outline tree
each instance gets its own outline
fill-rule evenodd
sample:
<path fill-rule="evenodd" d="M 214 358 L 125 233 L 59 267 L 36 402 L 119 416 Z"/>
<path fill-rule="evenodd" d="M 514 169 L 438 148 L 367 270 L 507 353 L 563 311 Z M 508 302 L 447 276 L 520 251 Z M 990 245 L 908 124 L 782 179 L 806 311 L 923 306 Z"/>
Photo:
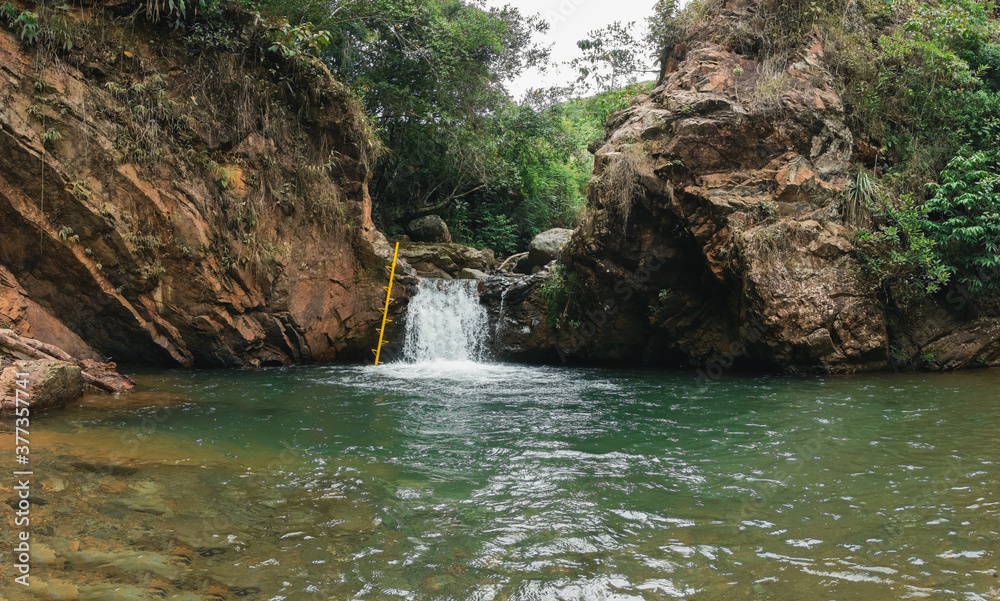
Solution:
<path fill-rule="evenodd" d="M 548 27 L 539 17 L 526 17 L 512 7 L 492 8 L 459 0 L 336 0 L 331 4 L 293 0 L 265 0 L 266 10 L 287 16 L 292 23 L 308 21 L 331 32 L 332 40 L 323 55 L 337 75 L 356 91 L 377 123 L 389 154 L 377 165 L 371 187 L 379 221 L 384 224 L 420 213 L 442 210 L 468 196 L 503 179 L 511 167 L 498 161 L 497 141 L 490 137 L 494 121 L 511 102 L 505 84 L 525 69 L 546 62 L 548 50 L 533 43 L 531 38 Z"/>
<path fill-rule="evenodd" d="M 580 90 L 602 93 L 637 83 L 641 75 L 649 71 L 643 58 L 643 44 L 634 36 L 635 22 L 624 24 L 617 20 L 606 27 L 588 32 L 587 38 L 576 43 L 583 55 L 569 62 L 569 66 L 579 73 L 576 82 Z"/>
<path fill-rule="evenodd" d="M 681 28 L 678 24 L 676 17 L 678 9 L 676 0 L 658 0 L 655 5 L 651 16 L 647 18 L 647 26 L 646 45 L 652 50 L 651 57 L 660 65 L 658 79 L 663 79 L 666 71 L 668 54 L 679 41 L 683 33 Z"/>

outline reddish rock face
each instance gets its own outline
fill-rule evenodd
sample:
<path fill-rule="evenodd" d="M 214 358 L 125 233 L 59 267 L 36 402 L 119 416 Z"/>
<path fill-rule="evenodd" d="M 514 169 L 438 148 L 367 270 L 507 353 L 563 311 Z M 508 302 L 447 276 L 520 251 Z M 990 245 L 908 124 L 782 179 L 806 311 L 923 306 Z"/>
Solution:
<path fill-rule="evenodd" d="M 860 276 L 849 233 L 839 222 L 838 194 L 845 182 L 854 140 L 844 121 L 843 104 L 833 89 L 817 43 L 782 73 L 769 76 L 782 83 L 765 98 L 759 90 L 763 66 L 755 58 L 738 55 L 709 40 L 695 42 L 651 94 L 609 120 L 609 136 L 595 154 L 595 176 L 588 195 L 589 213 L 563 254 L 569 272 L 576 274 L 577 327 L 564 326 L 558 337 L 565 353 L 592 360 L 715 363 L 725 366 L 740 359 L 777 367 L 837 371 L 877 368 L 886 364 L 888 341 L 884 312 L 873 292 Z M 614 191 L 632 186 L 627 199 Z"/>
<path fill-rule="evenodd" d="M 943 369 L 1000 364 L 1000 319 L 958 289 L 931 299 L 903 302 L 890 298 L 864 274 L 853 242 L 853 227 L 845 223 L 840 206 L 855 144 L 825 65 L 822 46 L 814 41 L 781 73 L 773 73 L 756 57 L 736 54 L 714 41 L 711 25 L 669 57 L 667 74 L 651 93 L 608 120 L 608 136 L 595 153 L 594 175 L 588 193 L 588 213 L 562 254 L 569 295 L 555 332 L 544 325 L 550 308 L 538 295 L 543 282 L 496 283 L 488 302 L 500 306 L 501 289 L 515 290 L 502 312 L 507 320 L 499 347 L 509 356 L 562 358 L 596 362 L 636 362 L 696 365 L 710 377 L 738 363 L 788 371 L 842 372 L 913 367 Z"/>
<path fill-rule="evenodd" d="M 888 307 L 884 295 L 864 276 L 853 243 L 853 228 L 845 225 L 840 209 L 855 140 L 845 123 L 844 106 L 833 87 L 819 42 L 811 43 L 783 72 L 773 73 L 757 57 L 737 54 L 722 46 L 710 23 L 698 37 L 675 48 L 662 81 L 647 95 L 609 119 L 606 138 L 595 153 L 594 175 L 588 193 L 588 213 L 562 254 L 564 272 L 573 278 L 557 332 L 546 329 L 545 318 L 552 309 L 539 299 L 540 282 L 515 282 L 503 312 L 508 321 L 499 347 L 514 357 L 559 356 L 585 361 L 691 364 L 719 372 L 739 362 L 778 370 L 836 372 L 889 369 L 900 365 L 890 348 L 902 347 L 906 357 L 929 353 L 938 358 L 927 367 L 949 368 L 1000 363 L 999 319 L 982 317 L 973 323 L 930 300 L 911 308 Z M 503 284 L 496 283 L 488 301 L 498 307 Z M 724 10 L 717 19 L 735 18 Z M 534 295 L 522 289 L 534 285 Z"/>
<path fill-rule="evenodd" d="M 123 31 L 136 50 L 128 62 L 77 49 L 66 56 L 40 59 L 5 30 L 0 35 L 0 325 L 66 349 L 78 357 L 108 355 L 119 361 L 182 365 L 263 365 L 367 358 L 377 336 L 389 248 L 371 222 L 367 185 L 370 144 L 359 106 L 320 63 L 294 64 L 261 49 L 260 32 L 236 14 L 233 38 L 243 55 L 214 51 L 206 62 L 164 30 Z M 290 95 L 285 88 L 299 86 L 305 92 Z"/>

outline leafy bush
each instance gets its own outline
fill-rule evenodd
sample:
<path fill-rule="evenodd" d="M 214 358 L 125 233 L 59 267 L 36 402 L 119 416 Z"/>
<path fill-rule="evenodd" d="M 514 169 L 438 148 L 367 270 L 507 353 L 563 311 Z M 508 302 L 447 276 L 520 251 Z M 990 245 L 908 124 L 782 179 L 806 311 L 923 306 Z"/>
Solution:
<path fill-rule="evenodd" d="M 653 82 L 642 82 L 611 90 L 593 97 L 575 101 L 593 124 L 597 126 L 597 131 L 603 133 L 604 124 L 612 113 L 622 110 L 628 107 L 637 96 L 649 92 L 653 86 Z"/>
<path fill-rule="evenodd" d="M 934 195 L 926 202 L 925 209 L 932 216 L 928 226 L 930 234 L 940 245 L 942 259 L 956 268 L 963 282 L 971 291 L 1000 288 L 1000 202 L 1000 148 L 995 143 L 991 148 L 979 150 L 964 148 L 947 165 L 941 175 L 941 183 L 930 185 Z"/>
<path fill-rule="evenodd" d="M 305 53 L 309 53 L 317 55 L 321 54 L 324 49 L 332 43 L 333 37 L 329 31 L 316 29 L 312 23 L 305 23 L 294 26 L 286 22 L 272 32 L 272 45 L 269 50 L 280 53 L 289 58 L 299 56 Z"/>
<path fill-rule="evenodd" d="M 572 296 L 574 287 L 576 283 L 575 274 L 567 273 L 565 268 L 561 263 L 557 263 L 554 267 L 549 278 L 540 286 L 540 295 L 548 306 L 547 325 L 551 331 L 555 331 L 559 328 Z"/>
<path fill-rule="evenodd" d="M 33 11 L 18 11 L 11 2 L 0 5 L 0 20 L 13 30 L 19 39 L 25 44 L 39 46 L 51 52 L 69 52 L 73 47 L 73 32 L 70 24 L 62 14 L 52 14 L 52 9 L 47 9 L 44 15 Z"/>
<path fill-rule="evenodd" d="M 862 251 L 861 259 L 881 281 L 882 287 L 890 287 L 896 284 L 903 284 L 904 288 L 919 294 L 931 294 L 938 291 L 948 280 L 953 269 L 944 262 L 938 251 L 936 242 L 928 233 L 927 207 L 916 204 L 911 196 L 903 196 L 899 207 L 895 207 L 883 198 L 876 200 L 869 208 L 877 225 L 874 230 L 859 229 L 857 238 Z"/>

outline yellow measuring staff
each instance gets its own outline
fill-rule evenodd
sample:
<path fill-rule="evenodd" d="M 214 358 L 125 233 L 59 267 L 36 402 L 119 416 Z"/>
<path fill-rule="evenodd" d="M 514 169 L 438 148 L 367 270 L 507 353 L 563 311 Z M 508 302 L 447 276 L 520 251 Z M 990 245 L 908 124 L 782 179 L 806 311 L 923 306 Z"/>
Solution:
<path fill-rule="evenodd" d="M 377 348 L 372 350 L 376 356 L 374 365 L 379 365 L 380 352 L 383 340 L 385 329 L 387 322 L 392 322 L 387 317 L 395 269 L 398 253 L 399 242 L 396 243 L 391 267 L 390 278 L 388 287 L 385 287 L 387 293 L 379 339 Z"/>

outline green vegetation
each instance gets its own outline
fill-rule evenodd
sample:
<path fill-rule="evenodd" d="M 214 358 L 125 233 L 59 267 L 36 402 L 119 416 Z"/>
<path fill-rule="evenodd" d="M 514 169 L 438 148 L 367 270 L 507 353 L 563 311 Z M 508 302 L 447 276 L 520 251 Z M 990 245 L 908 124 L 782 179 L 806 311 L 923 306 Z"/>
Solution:
<path fill-rule="evenodd" d="M 888 272 L 905 274 L 910 287 L 933 294 L 955 273 L 969 287 L 995 286 L 996 276 L 984 276 L 982 269 L 998 265 L 996 214 L 1000 205 L 989 181 L 995 180 L 997 163 L 986 149 L 996 148 L 995 123 L 1000 111 L 1000 35 L 992 5 L 968 0 L 941 0 L 921 3 L 850 3 L 846 6 L 865 18 L 867 32 L 850 31 L 845 21 L 824 31 L 839 74 L 853 132 L 877 151 L 874 165 L 884 188 L 877 202 L 868 204 L 884 246 L 870 258 L 898 266 Z"/>
<path fill-rule="evenodd" d="M 512 115 L 498 122 L 497 139 L 504 148 L 497 158 L 510 165 L 510 176 L 504 183 L 478 193 L 471 200 L 456 203 L 454 207 L 441 212 L 448 221 L 457 240 L 491 248 L 502 254 L 510 254 L 524 248 L 535 234 L 553 227 L 574 227 L 582 212 L 591 175 L 593 159 L 587 148 L 590 142 L 604 137 L 604 124 L 611 113 L 626 108 L 636 95 L 648 91 L 650 84 L 637 84 L 587 98 L 564 102 L 540 111 L 524 106 L 511 107 Z"/>
<path fill-rule="evenodd" d="M 864 263 L 872 268 L 872 272 L 884 287 L 902 283 L 902 289 L 928 293 L 937 292 L 948 280 L 952 269 L 940 257 L 935 240 L 928 233 L 927 206 L 914 203 L 912 195 L 905 195 L 893 204 L 880 197 L 878 203 L 868 206 L 874 221 L 878 224 L 873 232 L 863 228 L 858 230 L 858 242 L 864 251 L 861 257 Z"/>
<path fill-rule="evenodd" d="M 547 307 L 547 327 L 554 332 L 560 328 L 567 313 L 576 283 L 575 274 L 566 273 L 566 268 L 561 264 L 556 264 L 550 277 L 541 286 L 539 292 Z"/>
<path fill-rule="evenodd" d="M 958 271 L 963 283 L 974 292 L 984 288 L 997 289 L 1000 285 L 1000 199 L 1000 138 L 995 137 L 990 148 L 976 150 L 966 146 L 950 161 L 941 174 L 941 183 L 931 185 L 933 195 L 924 206 L 932 216 L 928 225 L 931 236 L 938 242 L 937 255 Z"/>
<path fill-rule="evenodd" d="M 73 242 L 80 242 L 80 236 L 76 234 L 75 235 L 72 227 L 64 226 L 59 230 L 58 235 L 61 240 Z"/>
<path fill-rule="evenodd" d="M 68 21 L 64 14 L 68 7 L 53 8 L 41 6 L 38 11 L 20 10 L 10 2 L 0 3 L 0 22 L 11 28 L 22 42 L 30 45 L 34 45 L 52 52 L 69 52 L 73 47 L 74 26 Z"/>
<path fill-rule="evenodd" d="M 360 103 L 373 122 L 363 163 L 374 173 L 370 184 L 376 224 L 392 236 L 413 218 L 434 212 L 446 218 L 457 241 L 494 248 L 500 255 L 522 250 L 536 233 L 551 227 L 573 227 L 582 209 L 592 163 L 586 145 L 602 136 L 607 115 L 626 106 L 640 88 L 631 84 L 641 72 L 641 47 L 630 26 L 617 23 L 591 33 L 579 43 L 582 56 L 571 64 L 581 75 L 574 87 L 535 91 L 518 103 L 505 86 L 526 69 L 548 64 L 548 51 L 532 40 L 549 26 L 539 16 L 527 16 L 510 7 L 492 8 L 467 0 L 340 0 L 333 5 L 295 0 L 241 0 L 253 13 L 253 41 L 218 0 L 145 0 L 129 17 L 161 24 L 183 39 L 205 69 L 231 73 L 249 59 L 269 66 L 281 95 L 287 91 L 291 105 L 323 101 L 287 68 L 274 68 L 275 54 L 309 72 L 318 56 Z M 98 109 L 117 124 L 114 139 L 117 161 L 154 165 L 176 149 L 198 159 L 214 177 L 212 157 L 191 146 L 191 112 L 205 112 L 168 93 L 161 73 L 130 76 L 135 49 L 118 33 L 109 36 L 100 19 L 85 23 L 69 9 L 44 0 L 29 3 L 30 11 L 9 2 L 0 6 L 0 21 L 25 42 L 47 51 L 40 61 L 75 48 L 115 69 L 104 85 L 115 102 Z M 241 139 L 267 122 L 262 85 L 247 85 L 244 90 L 214 89 L 240 110 L 225 121 L 234 139 Z M 591 90 L 603 92 L 589 99 L 564 102 L 567 95 Z M 323 168 L 337 172 L 339 159 L 332 153 Z M 39 122 L 45 117 L 44 104 L 30 112 Z M 53 128 L 44 138 L 53 146 L 59 133 Z M 211 73 L 204 88 L 218 88 Z M 229 178 L 216 178 L 227 191 Z M 248 41 L 256 46 L 247 54 Z"/>
<path fill-rule="evenodd" d="M 517 213 L 536 214 L 537 207 L 519 207 L 533 176 L 532 166 L 516 163 L 536 141 L 549 141 L 539 149 L 539 162 L 567 154 L 557 123 L 523 111 L 510 99 L 503 82 L 546 59 L 546 52 L 531 45 L 532 35 L 546 27 L 538 18 L 525 17 L 512 8 L 490 9 L 457 0 L 343 0 L 331 11 L 327 5 L 296 0 L 262 0 L 260 11 L 287 18 L 292 27 L 313 27 L 326 32 L 322 45 L 315 48 L 337 76 L 352 88 L 376 122 L 379 135 L 388 151 L 375 165 L 371 187 L 377 223 L 392 233 L 414 217 L 436 211 L 450 219 L 458 239 L 492 245 L 511 244 L 523 226 Z"/>
<path fill-rule="evenodd" d="M 325 60 L 337 77 L 352 87 L 375 122 L 387 151 L 375 165 L 371 189 L 376 223 L 390 234 L 398 233 L 411 218 L 434 212 L 446 218 L 457 241 L 493 248 L 502 255 L 524 248 L 534 234 L 552 227 L 572 227 L 582 206 L 591 164 L 586 143 L 601 136 L 608 113 L 626 106 L 632 94 L 617 89 L 592 100 L 560 104 L 551 100 L 565 96 L 565 89 L 534 92 L 525 103 L 515 102 L 504 85 L 519 74 L 548 61 L 547 50 L 532 43 L 533 36 L 548 27 L 538 16 L 525 16 L 512 7 L 492 8 L 462 0 L 341 0 L 332 12 L 327 5 L 299 0 L 262 0 L 258 8 L 264 13 L 286 17 L 291 26 L 326 32 L 318 44 L 307 45 Z M 585 54 L 574 67 L 583 68 L 578 92 L 596 82 L 599 90 L 632 77 L 635 50 L 629 32 L 621 27 L 595 32 L 579 45 Z M 616 57 L 607 72 L 605 56 Z M 612 53 L 601 50 L 614 45 Z"/>

